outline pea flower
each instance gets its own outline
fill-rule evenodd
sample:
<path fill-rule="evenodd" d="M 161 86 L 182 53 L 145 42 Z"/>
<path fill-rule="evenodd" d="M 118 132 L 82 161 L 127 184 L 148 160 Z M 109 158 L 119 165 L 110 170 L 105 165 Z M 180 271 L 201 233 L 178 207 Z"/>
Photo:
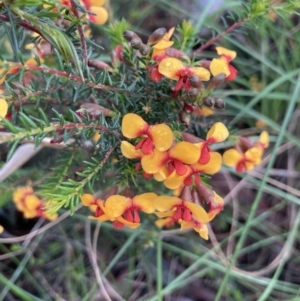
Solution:
<path fill-rule="evenodd" d="M 191 219 L 193 220 L 188 222 L 186 221 L 182 221 L 181 224 L 181 230 L 191 228 L 199 234 L 199 236 L 206 240 L 208 240 L 209 236 L 208 235 L 208 229 L 207 225 L 199 222 L 195 219 Z"/>
<path fill-rule="evenodd" d="M 254 144 L 249 146 L 244 152 L 240 149 L 230 149 L 224 152 L 223 156 L 223 160 L 224 164 L 230 167 L 235 167 L 237 172 L 249 171 L 253 169 L 257 165 L 261 162 L 262 156 L 265 148 L 267 148 L 269 144 L 269 136 L 267 132 L 263 131 L 260 136 L 259 140 Z"/>
<path fill-rule="evenodd" d="M 160 151 L 165 151 L 169 149 L 173 143 L 174 138 L 173 133 L 169 126 L 164 124 L 150 125 L 146 122 L 137 114 L 129 113 L 124 116 L 122 122 L 122 132 L 125 137 L 130 139 L 140 137 L 145 137 L 136 145 L 136 149 L 141 149 L 143 154 L 151 154 L 155 148 Z"/>
<path fill-rule="evenodd" d="M 195 67 L 187 66 L 177 58 L 173 58 L 169 57 L 162 60 L 159 64 L 158 71 L 166 77 L 173 80 L 177 80 L 177 83 L 173 89 L 175 92 L 180 90 L 184 85 L 184 89 L 187 91 L 192 87 L 188 79 L 190 76 L 195 75 L 202 81 L 208 81 L 210 78 L 210 72 L 206 69 L 202 67 Z"/>
<path fill-rule="evenodd" d="M 183 175 L 187 172 L 187 168 L 186 164 L 192 164 L 196 163 L 199 157 L 199 148 L 191 143 L 184 141 L 178 143 L 168 151 L 162 152 L 155 149 L 152 154 L 148 155 L 144 155 L 141 160 L 142 167 L 145 172 L 150 174 L 154 174 L 158 172 L 167 164 L 169 173 L 171 173 L 175 170 L 178 175 Z"/>
<path fill-rule="evenodd" d="M 120 195 L 113 195 L 108 198 L 105 203 L 105 208 L 111 212 L 114 218 L 113 227 L 121 229 L 126 225 L 132 229 L 137 228 L 140 224 L 140 220 L 139 211 L 142 211 L 148 214 L 154 213 L 155 209 L 153 203 L 153 199 L 158 196 L 154 193 L 144 193 L 131 198 Z"/>
<path fill-rule="evenodd" d="M 89 207 L 91 211 L 93 211 L 95 216 L 89 216 L 90 219 L 95 219 L 101 222 L 107 221 L 109 220 L 114 221 L 114 219 L 112 213 L 106 208 L 105 208 L 103 200 L 95 198 L 93 195 L 89 194 L 85 194 L 81 196 L 80 197 L 81 201 L 83 205 Z"/>
<path fill-rule="evenodd" d="M 0 225 L 0 235 L 4 230 L 4 229 L 2 225 Z"/>
<path fill-rule="evenodd" d="M 199 173 L 212 175 L 216 173 L 221 169 L 222 161 L 222 157 L 219 153 L 215 152 L 210 152 L 210 158 L 209 162 L 203 165 L 198 162 L 187 167 L 187 172 L 183 175 L 179 175 L 174 171 L 168 176 L 164 182 L 165 186 L 170 189 L 177 189 L 184 185 L 185 186 L 190 186 L 194 183 L 192 182 L 199 183 L 201 180 Z"/>
<path fill-rule="evenodd" d="M 203 165 L 208 163 L 210 159 L 210 154 L 211 150 L 209 146 L 210 145 L 214 143 L 222 142 L 228 138 L 229 134 L 229 133 L 226 127 L 223 123 L 219 122 L 216 122 L 211 128 L 208 132 L 206 137 L 206 141 L 196 144 L 200 149 L 200 157 L 198 162 Z"/>
<path fill-rule="evenodd" d="M 20 187 L 14 191 L 13 196 L 13 202 L 15 203 L 17 210 L 21 211 L 23 213 L 24 217 L 30 219 L 30 218 L 41 217 L 50 220 L 54 220 L 59 216 L 56 214 L 51 215 L 45 212 L 45 210 L 49 203 L 45 203 L 38 197 L 34 194 L 32 187 L 28 186 L 24 187 Z"/>
<path fill-rule="evenodd" d="M 182 199 L 177 197 L 171 196 L 162 195 L 154 198 L 153 203 L 157 211 L 162 212 L 168 212 L 169 216 L 172 216 L 177 223 L 181 223 L 182 221 L 189 222 L 195 219 L 201 223 L 208 223 L 209 219 L 208 215 L 204 208 L 199 205 Z"/>
<path fill-rule="evenodd" d="M 236 78 L 237 72 L 237 71 L 233 66 L 229 64 L 236 56 L 237 55 L 235 51 L 232 51 L 222 47 L 216 47 L 216 51 L 220 56 L 220 58 L 216 58 L 211 61 L 210 66 L 210 70 L 213 76 L 220 75 L 218 74 L 224 73 L 226 76 L 226 80 L 228 81 L 232 81 Z"/>

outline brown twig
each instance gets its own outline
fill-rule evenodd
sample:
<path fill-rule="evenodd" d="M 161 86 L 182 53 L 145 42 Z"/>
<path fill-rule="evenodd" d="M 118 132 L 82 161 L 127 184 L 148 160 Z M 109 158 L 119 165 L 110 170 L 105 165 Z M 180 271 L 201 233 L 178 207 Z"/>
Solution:
<path fill-rule="evenodd" d="M 244 19 L 237 22 L 236 22 L 229 27 L 225 30 L 219 34 L 209 40 L 199 48 L 191 53 L 190 57 L 193 57 L 194 55 L 198 55 L 204 50 L 215 43 L 217 41 L 223 36 L 229 33 L 230 33 L 245 23 L 251 18 L 248 17 Z"/>
<path fill-rule="evenodd" d="M 82 56 L 85 63 L 87 66 L 88 60 L 87 49 L 87 45 L 85 39 L 83 28 L 81 24 L 77 24 L 77 28 L 79 33 L 81 44 L 83 52 Z M 71 0 L 71 3 L 72 11 L 75 16 L 75 17 L 80 18 L 80 17 L 76 4 L 74 0 Z"/>

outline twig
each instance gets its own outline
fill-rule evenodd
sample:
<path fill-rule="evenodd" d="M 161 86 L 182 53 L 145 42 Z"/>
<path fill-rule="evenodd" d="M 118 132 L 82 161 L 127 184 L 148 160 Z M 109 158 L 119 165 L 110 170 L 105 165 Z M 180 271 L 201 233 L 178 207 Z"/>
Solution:
<path fill-rule="evenodd" d="M 88 60 L 86 59 L 88 58 L 87 51 L 87 45 L 86 43 L 84 34 L 82 25 L 80 24 L 78 24 L 77 27 L 79 33 L 82 49 L 83 51 L 82 56 L 85 63 L 87 65 Z M 74 0 L 71 0 L 71 5 L 73 14 L 78 18 L 80 18 L 79 12 L 78 11 L 77 6 Z"/>
<path fill-rule="evenodd" d="M 229 33 L 230 33 L 248 21 L 249 21 L 250 17 L 248 17 L 244 19 L 237 22 L 233 24 L 225 30 L 209 40 L 199 48 L 196 50 L 192 52 L 190 56 L 192 57 L 199 54 L 204 50 L 215 43 L 217 41 L 223 36 Z"/>

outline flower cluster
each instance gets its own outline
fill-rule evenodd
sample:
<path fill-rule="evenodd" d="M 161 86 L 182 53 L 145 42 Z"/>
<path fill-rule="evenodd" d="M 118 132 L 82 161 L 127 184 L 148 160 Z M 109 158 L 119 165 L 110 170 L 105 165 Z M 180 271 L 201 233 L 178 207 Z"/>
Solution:
<path fill-rule="evenodd" d="M 208 232 L 206 224 L 210 221 L 210 217 L 201 205 L 185 200 L 181 198 L 164 195 L 158 196 L 154 193 L 144 193 L 131 198 L 120 195 L 112 195 L 105 200 L 95 198 L 92 194 L 84 194 L 81 198 L 83 205 L 88 207 L 94 212 L 93 216 L 88 217 L 102 222 L 105 221 L 112 221 L 114 227 L 121 229 L 125 226 L 134 229 L 141 225 L 140 211 L 149 214 L 155 213 L 160 219 L 156 221 L 157 226 L 170 226 L 176 223 L 180 224 L 182 229 L 187 228 L 193 228 L 199 235 L 205 239 L 208 239 Z"/>
<path fill-rule="evenodd" d="M 237 172 L 249 171 L 253 169 L 257 165 L 261 162 L 262 156 L 265 148 L 267 148 L 269 144 L 269 136 L 267 132 L 263 131 L 260 136 L 260 139 L 255 143 L 248 139 L 243 137 L 239 137 L 239 143 L 232 149 L 227 150 L 223 155 L 223 160 L 224 164 L 230 167 L 235 167 Z"/>
<path fill-rule="evenodd" d="M 56 214 L 51 215 L 45 211 L 49 203 L 44 203 L 39 197 L 35 195 L 33 190 L 31 186 L 26 186 L 24 187 L 20 187 L 14 191 L 13 196 L 13 201 L 15 204 L 17 209 L 23 213 L 24 217 L 30 219 L 30 218 L 41 217 L 45 219 L 52 220 L 54 220 L 59 216 Z"/>

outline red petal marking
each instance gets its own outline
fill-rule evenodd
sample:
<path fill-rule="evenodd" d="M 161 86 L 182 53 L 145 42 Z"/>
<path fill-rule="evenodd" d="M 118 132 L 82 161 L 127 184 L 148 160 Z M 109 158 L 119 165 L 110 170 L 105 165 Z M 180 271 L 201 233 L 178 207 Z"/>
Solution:
<path fill-rule="evenodd" d="M 232 57 L 228 55 L 224 54 L 223 55 L 222 53 L 221 58 L 227 59 L 225 60 L 229 63 L 231 60 L 232 62 Z"/>
<path fill-rule="evenodd" d="M 139 214 L 137 209 L 136 208 L 133 212 L 133 222 L 136 223 L 140 223 L 140 219 Z"/>
<path fill-rule="evenodd" d="M 201 154 L 199 159 L 199 163 L 203 165 L 207 164 L 209 162 L 210 158 L 210 150 L 207 144 L 206 145 L 207 141 L 206 141 L 203 146 L 201 150 Z"/>
<path fill-rule="evenodd" d="M 154 144 L 151 138 L 149 137 L 147 137 L 144 141 L 144 142 L 141 147 L 141 149 L 144 155 L 148 155 L 152 153 L 154 148 Z"/>
<path fill-rule="evenodd" d="M 235 80 L 236 76 L 237 76 L 237 72 L 239 72 L 231 65 L 228 66 L 229 68 L 230 73 L 226 78 L 227 81 L 231 81 Z"/>
<path fill-rule="evenodd" d="M 184 87 L 185 91 L 190 91 L 188 90 L 193 87 L 191 85 L 189 81 L 190 80 L 186 80 L 185 83 Z"/>
<path fill-rule="evenodd" d="M 146 179 L 151 178 L 153 177 L 153 174 L 149 174 L 144 171 L 142 173 L 144 178 L 148 178 Z"/>
<path fill-rule="evenodd" d="M 122 229 L 126 226 L 124 224 L 116 220 L 114 221 L 113 222 L 113 227 L 118 229 Z"/>
<path fill-rule="evenodd" d="M 175 211 L 173 215 L 174 220 L 178 221 L 179 219 L 183 219 L 182 218 L 181 206 L 178 206 Z"/>
<path fill-rule="evenodd" d="M 174 164 L 176 171 L 176 173 L 180 176 L 184 175 L 187 171 L 187 167 L 180 161 L 178 160 L 174 160 Z"/>
<path fill-rule="evenodd" d="M 192 113 L 194 111 L 194 107 L 188 103 L 185 102 L 184 105 L 184 110 L 189 113 Z"/>
<path fill-rule="evenodd" d="M 241 172 L 245 171 L 246 169 L 245 161 L 243 160 L 241 160 L 236 166 L 236 172 L 240 173 Z"/>
<path fill-rule="evenodd" d="M 163 76 L 160 72 L 159 74 L 158 67 L 154 67 L 151 72 L 151 78 L 154 82 L 158 82 L 161 81 L 161 80 Z"/>
<path fill-rule="evenodd" d="M 141 149 L 143 144 L 147 138 L 143 138 L 145 139 L 140 140 L 135 147 L 136 150 Z"/>
<path fill-rule="evenodd" d="M 168 169 L 168 173 L 170 174 L 175 170 L 174 163 L 173 162 L 169 162 L 167 168 Z"/>
<path fill-rule="evenodd" d="M 182 87 L 183 83 L 183 78 L 181 77 L 177 82 L 177 83 L 173 89 L 174 92 L 178 92 Z"/>
<path fill-rule="evenodd" d="M 133 222 L 134 218 L 132 212 L 132 211 L 133 210 L 129 209 L 125 212 L 124 217 L 124 219 L 130 222 Z"/>
<path fill-rule="evenodd" d="M 187 186 L 191 186 L 193 183 L 192 175 L 188 176 L 184 181 L 184 184 Z"/>
<path fill-rule="evenodd" d="M 194 175 L 195 183 L 198 184 L 201 182 L 201 178 L 199 174 L 198 173 L 194 173 Z"/>
<path fill-rule="evenodd" d="M 103 215 L 104 215 L 104 213 L 102 209 L 98 206 L 97 207 L 95 213 L 95 217 L 99 217 Z"/>
<path fill-rule="evenodd" d="M 135 171 L 138 171 L 141 167 L 141 163 L 140 162 L 136 164 L 135 167 Z"/>
<path fill-rule="evenodd" d="M 192 216 L 190 210 L 186 208 L 184 208 L 184 210 L 182 218 L 184 221 L 190 221 L 192 220 Z"/>

